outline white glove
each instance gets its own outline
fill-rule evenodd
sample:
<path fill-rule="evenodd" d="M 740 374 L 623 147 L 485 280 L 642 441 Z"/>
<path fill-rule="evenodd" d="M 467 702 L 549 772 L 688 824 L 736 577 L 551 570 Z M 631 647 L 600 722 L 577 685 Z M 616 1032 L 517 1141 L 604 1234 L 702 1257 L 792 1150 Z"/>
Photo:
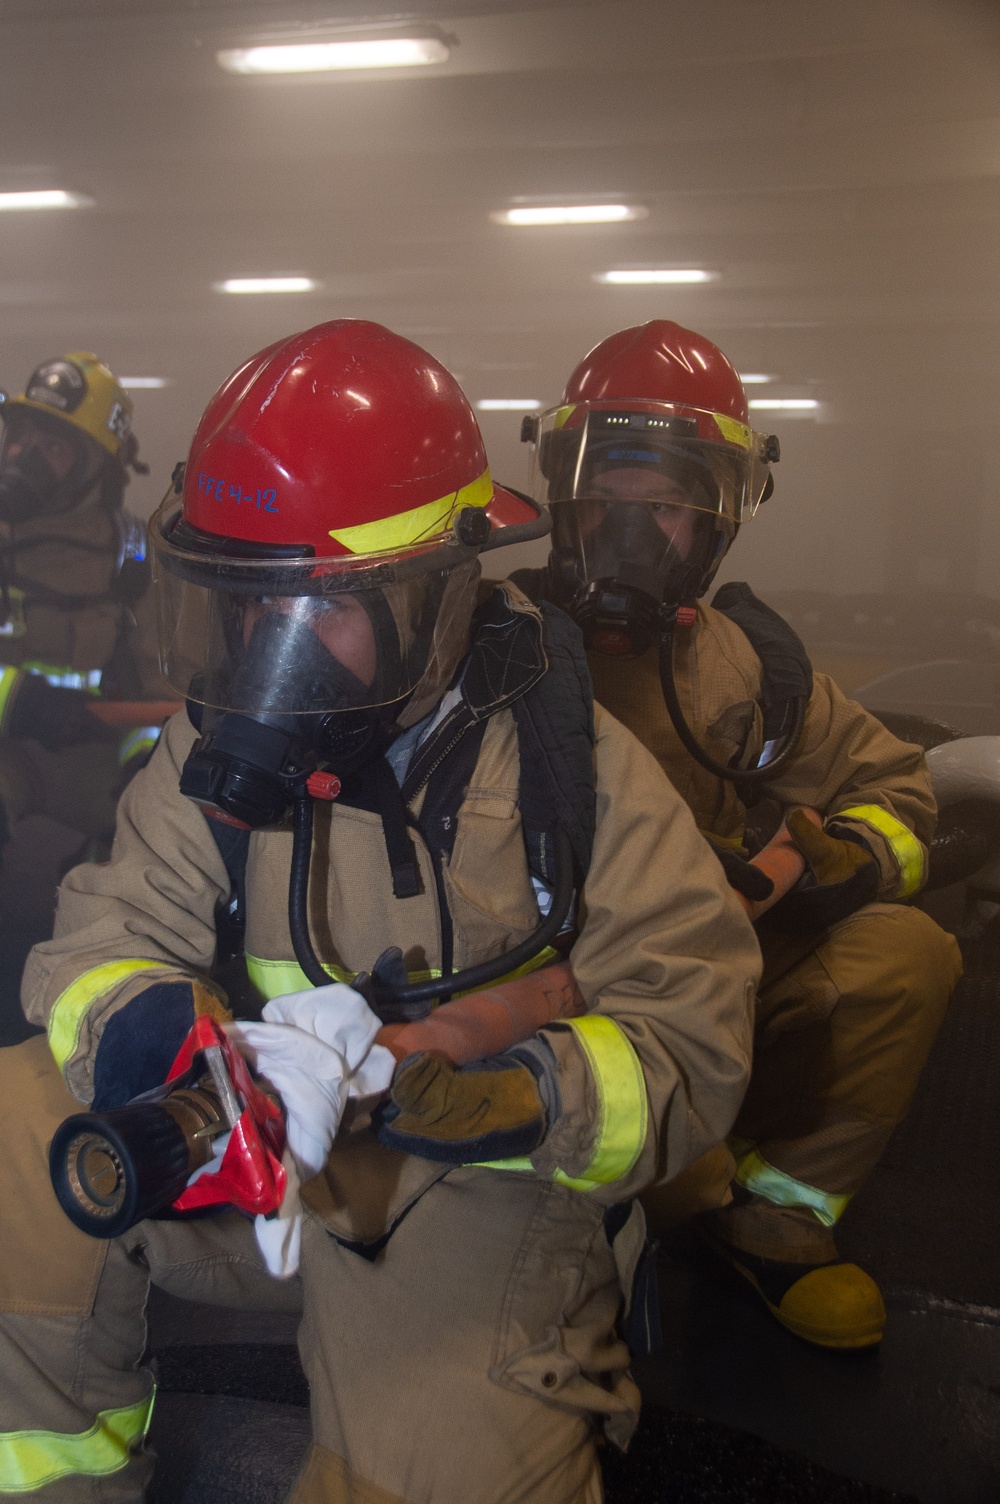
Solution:
<path fill-rule="evenodd" d="M 272 1274 L 289 1275 L 297 1270 L 301 1225 L 298 1185 L 314 1177 L 323 1168 L 349 1097 L 369 1096 L 388 1089 L 397 1062 L 390 1051 L 373 1043 L 381 1022 L 360 995 L 345 984 L 337 984 L 281 996 L 267 1003 L 261 1023 L 239 1022 L 225 1026 L 254 1069 L 272 1083 L 285 1107 L 288 1147 L 297 1174 L 289 1176 L 287 1191 L 276 1219 L 257 1218 L 258 1243 Z"/>

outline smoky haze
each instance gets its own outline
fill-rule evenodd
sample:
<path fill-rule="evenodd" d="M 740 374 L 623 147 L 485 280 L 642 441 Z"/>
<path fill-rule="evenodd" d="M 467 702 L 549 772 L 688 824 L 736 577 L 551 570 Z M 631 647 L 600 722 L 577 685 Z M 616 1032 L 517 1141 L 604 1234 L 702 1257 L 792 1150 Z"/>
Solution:
<path fill-rule="evenodd" d="M 152 475 L 131 485 L 130 505 L 147 515 L 156 504 L 214 386 L 248 354 L 288 332 L 333 316 L 372 317 L 419 341 L 456 372 L 472 401 L 500 397 L 552 404 L 583 352 L 617 327 L 670 317 L 712 337 L 743 371 L 772 378 L 749 389 L 754 400 L 803 398 L 819 404 L 803 416 L 757 410 L 754 422 L 782 439 L 775 494 L 740 537 L 719 578 L 745 578 L 789 616 L 852 689 L 881 670 L 943 656 L 977 664 L 986 706 L 1000 625 L 998 313 L 1000 309 L 1000 17 L 995 6 L 952 0 L 606 0 L 602 3 L 412 3 L 405 13 L 449 41 L 448 61 L 412 72 L 249 78 L 221 71 L 216 51 L 279 37 L 325 35 L 398 16 L 398 6 L 186 0 L 0 0 L 0 190 L 59 186 L 92 200 L 81 209 L 0 215 L 0 381 L 15 392 L 40 359 L 74 348 L 94 348 L 122 375 L 163 378 L 163 389 L 135 392 L 136 426 Z M 519 203 L 634 203 L 646 217 L 610 225 L 510 229 L 489 216 Z M 528 482 L 517 412 L 480 414 L 494 474 L 518 487 Z M 602 285 L 603 271 L 646 267 L 708 269 L 714 280 L 691 287 Z M 305 275 L 318 285 L 306 294 L 230 297 L 214 290 L 225 277 Z"/>

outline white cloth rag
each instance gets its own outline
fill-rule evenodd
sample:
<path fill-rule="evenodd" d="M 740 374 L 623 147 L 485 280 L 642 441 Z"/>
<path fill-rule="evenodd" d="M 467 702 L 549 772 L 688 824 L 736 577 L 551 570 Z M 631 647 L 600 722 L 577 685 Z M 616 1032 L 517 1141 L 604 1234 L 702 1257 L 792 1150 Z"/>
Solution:
<path fill-rule="evenodd" d="M 287 1145 L 283 1161 L 288 1179 L 283 1202 L 276 1215 L 255 1218 L 255 1235 L 270 1274 L 285 1278 L 298 1271 L 302 1216 L 299 1187 L 322 1170 L 349 1098 L 362 1098 L 383 1093 L 391 1083 L 397 1061 L 389 1050 L 373 1042 L 382 1023 L 359 994 L 343 983 L 280 996 L 265 1005 L 262 1022 L 237 1021 L 225 1027 L 256 1073 L 266 1077 L 281 1098 L 286 1114 Z"/>

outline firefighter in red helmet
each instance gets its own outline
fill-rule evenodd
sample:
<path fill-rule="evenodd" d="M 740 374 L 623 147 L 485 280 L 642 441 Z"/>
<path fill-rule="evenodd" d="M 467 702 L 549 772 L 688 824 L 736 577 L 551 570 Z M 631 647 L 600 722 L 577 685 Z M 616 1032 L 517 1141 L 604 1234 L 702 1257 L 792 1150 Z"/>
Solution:
<path fill-rule="evenodd" d="M 729 1130 L 745 1083 L 758 954 L 751 927 L 684 805 L 638 740 L 592 705 L 578 633 L 559 612 L 533 606 L 510 583 L 479 585 L 482 551 L 546 530 L 537 505 L 492 483 L 474 415 L 452 376 L 423 350 L 375 324 L 340 319 L 278 343 L 238 369 L 208 406 L 185 466 L 151 525 L 166 673 L 189 700 L 123 798 L 111 863 L 75 869 L 61 887 L 56 938 L 32 952 L 23 991 L 26 1011 L 48 1034 L 0 1055 L 5 1140 L 0 1203 L 9 1224 L 0 1276 L 0 1491 L 119 1502 L 142 1499 L 153 1462 L 141 1449 L 154 1386 L 142 1358 L 149 1277 L 193 1299 L 305 1308 L 301 1331 L 315 1433 L 293 1500 L 579 1504 L 600 1494 L 594 1431 L 624 1445 L 635 1426 L 637 1395 L 616 1325 L 644 1244 L 639 1189 L 678 1172 Z M 205 1169 L 204 1131 L 220 1135 L 213 1177 L 247 1164 L 247 1096 L 178 1145 L 177 1125 L 96 1156 L 87 1146 L 104 1124 L 165 1122 L 168 1089 L 204 1037 L 217 1038 L 213 1082 L 235 1043 L 282 1101 L 285 1151 L 271 1115 L 273 1215 L 134 1220 L 130 1186 L 162 1168 L 182 1186 L 192 1164 Z M 264 1019 L 235 1022 L 212 974 L 220 909 L 234 921 Z M 506 1004 L 531 982 L 548 1011 L 521 1029 L 448 1043 L 448 1009 Z M 44 1145 L 82 1102 L 95 1111 L 55 1137 L 50 1186 Z M 666 879 L 655 867 L 661 846 L 677 858 Z"/>
<path fill-rule="evenodd" d="M 664 1227 L 686 1208 L 710 1207 L 700 1225 L 716 1250 L 743 1275 L 782 1323 L 808 1341 L 832 1348 L 868 1347 L 881 1339 L 886 1311 L 874 1280 L 838 1255 L 833 1228 L 905 1113 L 960 969 L 957 947 L 924 913 L 900 903 L 921 888 L 935 810 L 922 753 L 897 739 L 811 666 L 793 630 L 741 584 L 725 584 L 709 606 L 703 598 L 736 534 L 770 494 L 778 439 L 753 431 L 740 378 L 723 352 L 705 337 L 670 322 L 659 320 L 621 331 L 598 344 L 571 374 L 561 404 L 524 426 L 534 448 L 534 495 L 551 508 L 552 548 L 546 569 L 514 576 L 531 597 L 561 604 L 583 628 L 597 700 L 644 741 L 684 798 L 757 922 L 766 969 L 758 996 L 754 1072 L 734 1134 L 678 1184 L 647 1191 L 647 1212 Z M 765 798 L 781 827 L 774 844 L 799 881 L 784 897 L 767 874 L 764 853 L 748 862 L 754 842 L 746 815 Z"/>

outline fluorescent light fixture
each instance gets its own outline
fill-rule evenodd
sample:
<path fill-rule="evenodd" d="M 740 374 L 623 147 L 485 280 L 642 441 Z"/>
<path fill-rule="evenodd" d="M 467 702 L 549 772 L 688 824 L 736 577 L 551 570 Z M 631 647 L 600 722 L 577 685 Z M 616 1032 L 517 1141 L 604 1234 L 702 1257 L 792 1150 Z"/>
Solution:
<path fill-rule="evenodd" d="M 648 214 L 646 207 L 621 204 L 597 204 L 599 205 L 549 206 L 521 206 L 494 213 L 490 216 L 495 222 L 512 226 L 540 226 L 615 223 L 645 218 Z"/>
<path fill-rule="evenodd" d="M 315 289 L 316 284 L 312 279 L 302 276 L 271 276 L 267 277 L 253 277 L 231 278 L 216 284 L 216 290 L 224 293 L 236 295 L 307 292 Z"/>
<path fill-rule="evenodd" d="M 118 378 L 119 385 L 128 390 L 161 390 L 171 384 L 168 378 L 153 376 L 123 376 Z"/>
<path fill-rule="evenodd" d="M 739 373 L 740 380 L 743 385 L 757 385 L 769 383 L 776 378 L 768 374 L 758 373 Z"/>
<path fill-rule="evenodd" d="M 69 208 L 75 208 L 89 205 L 92 201 L 83 196 L 60 189 L 0 192 L 0 210 L 12 211 Z"/>
<path fill-rule="evenodd" d="M 541 403 L 538 399 L 492 398 L 477 400 L 476 406 L 479 411 L 535 411 L 541 407 Z"/>
<path fill-rule="evenodd" d="M 688 268 L 676 269 L 649 268 L 645 269 L 622 269 L 612 270 L 599 275 L 596 279 L 603 283 L 613 285 L 688 284 L 703 283 L 713 280 L 715 274 L 702 269 Z"/>
<path fill-rule="evenodd" d="M 748 402 L 748 406 L 751 410 L 766 411 L 801 412 L 813 411 L 819 408 L 820 404 L 817 399 L 801 398 L 790 399 L 753 399 Z"/>
<path fill-rule="evenodd" d="M 265 45 L 217 52 L 217 59 L 221 67 L 231 72 L 245 75 L 320 72 L 422 66 L 444 62 L 449 57 L 449 46 L 439 37 L 385 37 L 375 39 L 330 41 Z"/>

